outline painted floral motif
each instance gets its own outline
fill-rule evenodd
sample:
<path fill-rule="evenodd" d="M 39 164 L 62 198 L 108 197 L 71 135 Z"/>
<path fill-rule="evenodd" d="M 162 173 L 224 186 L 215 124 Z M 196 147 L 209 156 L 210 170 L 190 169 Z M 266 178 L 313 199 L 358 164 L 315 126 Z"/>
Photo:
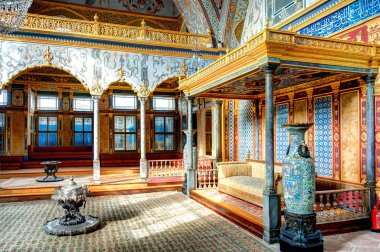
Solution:
<path fill-rule="evenodd" d="M 304 140 L 304 135 L 306 131 L 312 124 L 296 124 L 292 125 L 284 125 L 290 133 L 290 144 L 285 158 L 283 164 L 283 177 L 284 195 L 287 212 L 297 214 L 309 214 L 313 213 L 313 208 L 315 196 L 315 171 L 314 160 L 310 156 L 310 154 Z"/>
<path fill-rule="evenodd" d="M 164 8 L 164 4 L 162 0 L 119 0 L 120 3 L 130 11 L 149 14 L 154 14 L 158 12 L 163 8 Z"/>

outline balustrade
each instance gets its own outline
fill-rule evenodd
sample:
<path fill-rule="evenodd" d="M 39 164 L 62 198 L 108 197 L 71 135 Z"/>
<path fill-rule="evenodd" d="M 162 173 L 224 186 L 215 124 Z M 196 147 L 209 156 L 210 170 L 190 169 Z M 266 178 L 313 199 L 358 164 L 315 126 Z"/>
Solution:
<path fill-rule="evenodd" d="M 149 171 L 149 178 L 165 177 L 184 176 L 185 171 L 184 170 L 184 163 L 182 159 L 174 159 L 172 160 L 152 160 L 148 161 Z"/>
<path fill-rule="evenodd" d="M 329 190 L 330 191 L 317 191 L 315 197 L 314 211 L 317 216 L 317 223 L 336 222 L 348 220 L 364 218 L 369 217 L 370 212 L 369 205 L 369 188 L 359 188 L 357 189 Z"/>
<path fill-rule="evenodd" d="M 104 40 L 104 38 L 127 42 L 138 40 L 151 41 L 149 42 L 168 44 L 173 44 L 191 48 L 192 48 L 196 42 L 200 47 L 204 47 L 203 49 L 212 47 L 212 39 L 211 35 L 196 34 L 174 31 L 149 28 L 144 26 L 138 27 L 121 25 L 109 23 L 98 22 L 98 18 L 96 15 L 94 21 L 79 20 L 73 19 L 47 16 L 32 14 L 28 14 L 22 27 L 21 30 L 28 31 L 48 32 L 79 36 L 98 37 Z"/>
<path fill-rule="evenodd" d="M 214 164 L 215 159 L 200 159 L 199 161 L 198 159 L 197 180 L 197 189 L 203 189 L 216 188 L 218 184 L 217 181 L 218 176 L 217 173 L 217 169 Z"/>

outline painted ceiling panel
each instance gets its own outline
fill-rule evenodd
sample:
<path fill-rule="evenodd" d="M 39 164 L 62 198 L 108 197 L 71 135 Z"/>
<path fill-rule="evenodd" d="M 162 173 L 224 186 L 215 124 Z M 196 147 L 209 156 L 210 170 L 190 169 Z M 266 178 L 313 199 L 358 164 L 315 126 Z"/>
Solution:
<path fill-rule="evenodd" d="M 160 15 L 164 16 L 177 17 L 179 14 L 178 10 L 172 0 L 61 0 L 64 2 L 87 5 L 95 7 L 109 8 L 110 9 L 121 10 L 139 13 L 148 14 Z"/>

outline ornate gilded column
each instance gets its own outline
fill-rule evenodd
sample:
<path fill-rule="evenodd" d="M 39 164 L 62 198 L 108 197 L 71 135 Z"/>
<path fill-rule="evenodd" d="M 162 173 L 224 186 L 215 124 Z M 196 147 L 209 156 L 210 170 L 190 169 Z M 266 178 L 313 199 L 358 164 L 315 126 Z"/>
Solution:
<path fill-rule="evenodd" d="M 221 108 L 223 101 L 221 100 L 215 100 L 215 137 L 216 151 L 215 160 L 216 162 L 220 162 L 222 161 L 221 144 Z"/>
<path fill-rule="evenodd" d="M 376 194 L 375 189 L 376 185 L 375 176 L 375 124 L 374 117 L 375 119 L 374 100 L 374 89 L 375 75 L 371 74 L 366 77 L 366 129 L 367 133 L 366 158 L 366 173 L 367 177 L 366 179 L 365 186 L 370 188 L 370 204 L 371 210 L 376 202 Z"/>
<path fill-rule="evenodd" d="M 101 183 L 100 176 L 100 170 L 99 149 L 99 103 L 100 95 L 94 95 L 92 96 L 93 104 L 93 124 L 94 122 L 93 131 L 93 183 L 95 184 L 99 184 Z"/>
<path fill-rule="evenodd" d="M 147 97 L 139 97 L 140 105 L 140 147 L 141 151 L 140 164 L 140 176 L 141 182 L 147 182 L 148 176 L 148 163 L 146 157 L 146 137 L 145 112 L 145 106 L 147 99 Z"/>
<path fill-rule="evenodd" d="M 279 231 L 281 218 L 280 211 L 280 205 L 279 196 L 274 187 L 274 112 L 273 80 L 274 73 L 278 66 L 278 64 L 268 64 L 260 69 L 265 73 L 265 95 L 266 117 L 266 137 L 265 142 L 266 176 L 266 180 L 265 189 L 263 193 L 263 225 L 264 223 L 263 237 L 264 241 L 271 243 L 275 243 L 279 241 Z"/>

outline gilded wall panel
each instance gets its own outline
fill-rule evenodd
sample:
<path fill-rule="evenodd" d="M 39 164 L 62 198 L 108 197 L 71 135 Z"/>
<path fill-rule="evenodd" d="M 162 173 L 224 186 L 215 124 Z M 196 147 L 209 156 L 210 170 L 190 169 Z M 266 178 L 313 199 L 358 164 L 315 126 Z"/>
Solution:
<path fill-rule="evenodd" d="M 360 131 L 359 97 L 359 93 L 357 91 L 341 94 L 341 109 L 341 119 L 341 168 L 342 180 L 349 182 L 360 183 L 360 139 L 359 133 Z"/>
<path fill-rule="evenodd" d="M 100 114 L 99 121 L 100 125 L 99 130 L 100 130 L 99 134 L 100 140 L 100 153 L 109 153 L 109 118 L 108 114 Z"/>
<path fill-rule="evenodd" d="M 302 100 L 296 101 L 294 103 L 294 123 L 307 123 L 307 100 L 305 99 L 306 100 Z"/>
<path fill-rule="evenodd" d="M 23 155 L 24 153 L 24 112 L 22 111 L 13 111 L 11 115 L 11 143 L 12 141 L 11 147 L 11 151 L 12 155 Z"/>

